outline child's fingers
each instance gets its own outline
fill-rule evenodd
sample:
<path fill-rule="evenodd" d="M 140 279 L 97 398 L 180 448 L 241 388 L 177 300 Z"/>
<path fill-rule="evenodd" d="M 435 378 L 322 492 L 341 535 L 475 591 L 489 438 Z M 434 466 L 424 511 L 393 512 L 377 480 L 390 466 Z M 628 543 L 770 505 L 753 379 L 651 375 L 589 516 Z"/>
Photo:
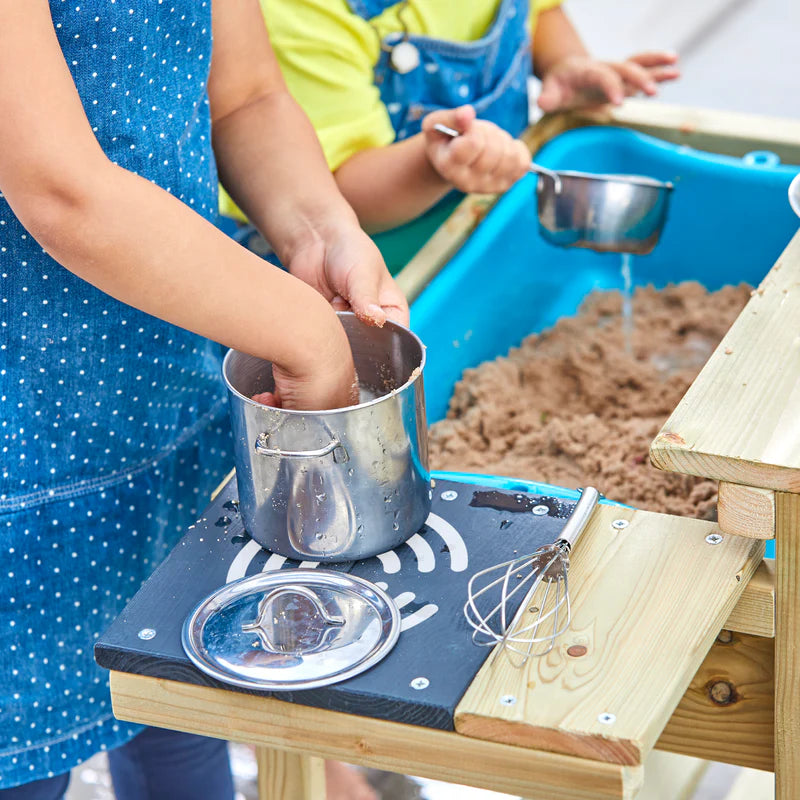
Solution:
<path fill-rule="evenodd" d="M 457 169 L 472 168 L 482 155 L 485 145 L 485 133 L 481 127 L 476 126 L 467 134 L 463 134 L 448 145 L 444 161 L 451 167 Z"/>
<path fill-rule="evenodd" d="M 681 73 L 678 68 L 669 66 L 671 67 L 654 67 L 649 69 L 650 76 L 653 81 L 657 83 L 674 80 L 680 77 Z"/>
<path fill-rule="evenodd" d="M 613 67 L 596 61 L 587 67 L 579 83 L 584 89 L 596 89 L 602 92 L 608 101 L 618 105 L 623 102 L 625 95 L 624 83 L 622 77 Z"/>
<path fill-rule="evenodd" d="M 670 65 L 677 63 L 679 55 L 673 51 L 648 51 L 635 54 L 629 57 L 626 61 L 631 61 L 647 68 Z"/>
<path fill-rule="evenodd" d="M 505 155 L 507 144 L 510 143 L 511 137 L 500 129 L 493 125 L 487 131 L 484 124 L 485 136 L 478 158 L 469 166 L 478 185 L 491 184 L 494 174 L 500 170 Z"/>
<path fill-rule="evenodd" d="M 435 124 L 441 124 L 453 129 L 461 133 L 468 131 L 475 117 L 475 111 L 472 106 L 467 105 L 452 109 L 441 109 L 430 113 L 425 116 L 422 121 L 422 130 L 427 134 L 431 134 L 439 138 L 447 136 L 434 130 Z"/>
<path fill-rule="evenodd" d="M 554 111 L 560 107 L 564 100 L 562 90 L 557 80 L 545 78 L 537 102 L 539 106 L 543 111 L 548 112 Z"/>
<path fill-rule="evenodd" d="M 653 95 L 657 93 L 657 88 L 648 70 L 636 63 L 628 61 L 612 65 L 614 70 L 621 76 L 626 85 L 626 93 L 630 94 L 640 91 L 648 95 Z"/>

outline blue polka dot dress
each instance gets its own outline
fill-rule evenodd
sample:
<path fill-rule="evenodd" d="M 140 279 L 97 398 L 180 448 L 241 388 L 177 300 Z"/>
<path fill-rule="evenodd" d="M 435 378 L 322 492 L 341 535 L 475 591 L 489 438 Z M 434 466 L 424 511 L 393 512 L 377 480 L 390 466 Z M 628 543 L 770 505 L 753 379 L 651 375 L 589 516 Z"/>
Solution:
<path fill-rule="evenodd" d="M 0 599 L 0 789 L 65 772 L 95 752 L 122 744 L 139 729 L 113 719 L 106 673 L 93 664 L 92 645 L 193 520 L 228 467 L 230 443 L 219 346 L 115 301 L 56 264 L 23 228 L 0 193 Z M 53 24 L 95 135 L 112 161 L 157 183 L 209 220 L 215 218 L 217 177 L 210 147 L 210 123 L 206 84 L 211 53 L 210 1 L 50 0 Z"/>

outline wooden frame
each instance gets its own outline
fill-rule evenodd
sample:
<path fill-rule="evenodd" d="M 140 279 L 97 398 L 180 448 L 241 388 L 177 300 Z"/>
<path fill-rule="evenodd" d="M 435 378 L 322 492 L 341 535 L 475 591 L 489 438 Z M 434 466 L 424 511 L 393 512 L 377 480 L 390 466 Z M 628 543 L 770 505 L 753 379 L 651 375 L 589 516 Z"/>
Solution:
<path fill-rule="evenodd" d="M 777 561 L 762 563 L 736 601 L 714 624 L 727 623 L 711 647 L 699 643 L 701 663 L 683 696 L 668 699 L 664 706 L 677 704 L 662 731 L 643 726 L 643 741 L 652 736 L 658 749 L 776 771 L 776 798 L 792 800 L 800 795 L 800 668 L 794 646 L 800 632 L 800 427 L 793 421 L 800 410 L 800 351 L 795 344 L 800 308 L 800 235 L 778 262 L 653 444 L 652 461 L 659 467 L 721 480 L 720 523 L 723 532 L 757 539 L 776 538 Z M 320 756 L 553 800 L 596 800 L 633 797 L 642 783 L 642 767 L 556 753 L 439 731 L 315 709 L 266 698 L 121 673 L 111 673 L 114 708 L 117 717 L 257 744 L 260 765 L 270 767 L 260 784 L 261 798 L 323 799 Z M 532 151 L 560 132 L 587 124 L 608 123 L 631 127 L 671 141 L 734 156 L 762 148 L 776 152 L 785 162 L 800 163 L 800 121 L 777 120 L 628 100 L 621 108 L 604 114 L 564 114 L 544 118 L 524 136 Z M 468 196 L 397 278 L 412 301 L 453 255 L 496 201 L 493 196 Z"/>

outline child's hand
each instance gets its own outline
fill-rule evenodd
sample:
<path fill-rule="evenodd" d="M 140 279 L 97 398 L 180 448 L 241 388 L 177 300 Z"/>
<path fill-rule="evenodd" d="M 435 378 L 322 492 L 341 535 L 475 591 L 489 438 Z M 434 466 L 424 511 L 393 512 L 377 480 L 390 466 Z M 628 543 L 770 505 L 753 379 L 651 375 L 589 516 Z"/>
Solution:
<path fill-rule="evenodd" d="M 340 215 L 331 224 L 321 224 L 317 229 L 317 237 L 293 254 L 289 262 L 290 272 L 314 288 L 330 302 L 336 310 L 353 310 L 363 321 L 380 326 L 388 319 L 407 326 L 409 322 L 409 308 L 405 297 L 389 273 L 376 245 L 361 229 L 355 219 L 344 218 Z"/>
<path fill-rule="evenodd" d="M 592 107 L 610 102 L 616 105 L 621 104 L 625 97 L 642 92 L 650 96 L 657 94 L 657 83 L 678 79 L 680 72 L 675 65 L 679 57 L 674 52 L 656 51 L 637 54 L 621 62 L 602 62 L 586 56 L 570 56 L 553 65 L 544 76 L 538 102 L 543 111 L 550 112 L 580 107 Z"/>
<path fill-rule="evenodd" d="M 347 337 L 339 321 L 331 315 L 332 319 L 324 321 L 322 327 L 329 331 L 324 338 L 324 345 L 314 345 L 312 338 L 304 352 L 303 363 L 292 365 L 292 369 L 273 364 L 274 391 L 257 394 L 252 397 L 254 401 L 271 407 L 299 410 L 324 410 L 341 408 L 358 403 L 359 397 L 358 379 L 355 372 L 352 355 Z"/>
<path fill-rule="evenodd" d="M 505 191 L 527 172 L 530 162 L 530 154 L 526 146 L 493 123 L 476 119 L 474 109 L 470 106 L 432 112 L 423 119 L 422 128 L 425 138 L 427 157 L 436 172 L 460 191 L 471 193 L 499 193 Z M 445 125 L 460 132 L 461 136 L 452 139 L 434 130 L 436 123 Z"/>

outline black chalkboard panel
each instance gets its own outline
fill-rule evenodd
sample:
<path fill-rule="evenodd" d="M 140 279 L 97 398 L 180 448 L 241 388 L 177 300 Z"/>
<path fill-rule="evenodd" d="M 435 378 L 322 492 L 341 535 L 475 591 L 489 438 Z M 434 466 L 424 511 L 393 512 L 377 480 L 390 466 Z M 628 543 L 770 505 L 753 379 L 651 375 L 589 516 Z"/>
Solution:
<path fill-rule="evenodd" d="M 434 489 L 432 513 L 424 527 L 405 544 L 383 556 L 326 567 L 346 571 L 382 585 L 402 609 L 403 627 L 398 643 L 386 659 L 363 674 L 341 683 L 318 689 L 275 694 L 282 699 L 317 707 L 441 729 L 453 729 L 454 709 L 491 650 L 475 646 L 462 612 L 468 580 L 476 571 L 527 552 L 556 539 L 575 503 L 528 493 L 521 483 L 518 492 L 438 480 Z M 248 692 L 213 680 L 195 668 L 182 649 L 181 630 L 184 620 L 202 599 L 225 583 L 267 569 L 292 569 L 301 565 L 265 551 L 246 533 L 237 508 L 236 485 L 232 479 L 95 645 L 95 659 L 108 669 Z M 423 690 L 411 687 L 417 677 L 429 681 Z M 143 639 L 138 634 L 146 628 L 155 631 L 153 638 Z M 532 514 L 534 506 L 547 506 L 547 514 Z"/>

